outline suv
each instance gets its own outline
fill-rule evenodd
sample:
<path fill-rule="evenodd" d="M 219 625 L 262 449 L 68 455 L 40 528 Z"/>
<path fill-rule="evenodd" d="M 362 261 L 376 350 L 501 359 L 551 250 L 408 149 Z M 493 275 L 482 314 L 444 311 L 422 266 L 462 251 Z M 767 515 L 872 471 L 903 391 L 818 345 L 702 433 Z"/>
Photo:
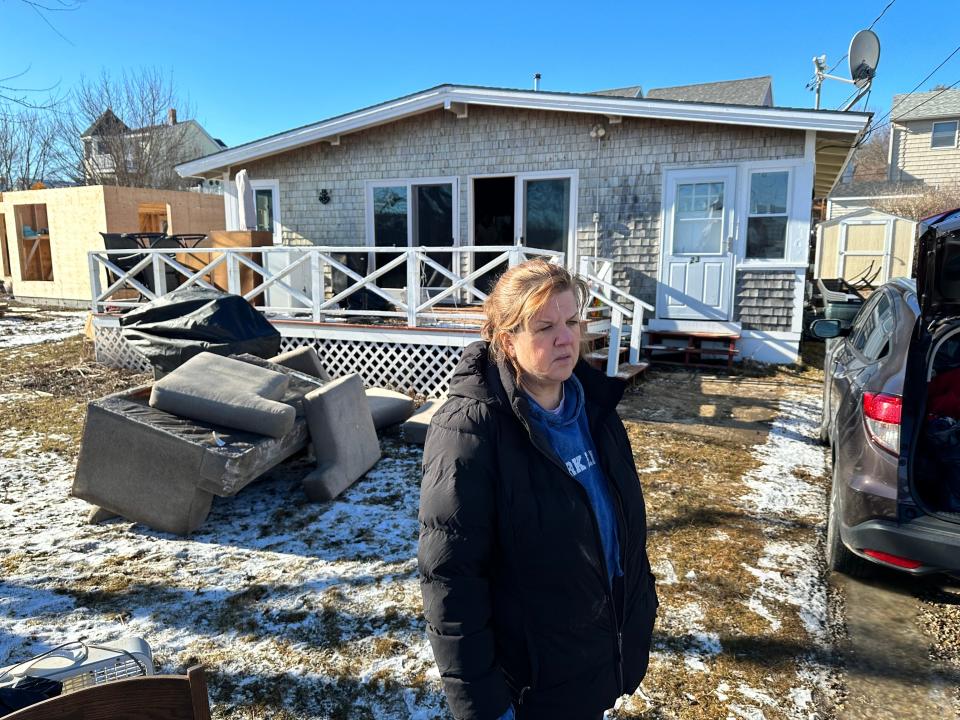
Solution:
<path fill-rule="evenodd" d="M 917 243 L 917 280 L 895 279 L 875 290 L 846 331 L 837 320 L 815 320 L 810 329 L 813 335 L 827 340 L 821 439 L 832 447 L 833 472 L 827 535 L 827 560 L 830 568 L 852 576 L 866 576 L 877 564 L 916 574 L 936 572 L 960 573 L 960 209 L 922 222 Z"/>

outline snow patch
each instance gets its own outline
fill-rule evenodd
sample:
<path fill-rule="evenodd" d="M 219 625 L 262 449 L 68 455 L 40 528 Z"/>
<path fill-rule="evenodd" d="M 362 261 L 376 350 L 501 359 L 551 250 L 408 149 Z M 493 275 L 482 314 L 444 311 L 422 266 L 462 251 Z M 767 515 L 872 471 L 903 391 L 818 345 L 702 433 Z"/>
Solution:
<path fill-rule="evenodd" d="M 48 312 L 45 316 L 52 316 L 56 319 L 44 320 L 33 320 L 20 317 L 10 317 L 0 318 L 0 349 L 19 347 L 47 342 L 62 340 L 82 333 L 87 312 Z"/>
<path fill-rule="evenodd" d="M 673 564 L 667 558 L 662 558 L 652 565 L 651 569 L 656 577 L 656 581 L 658 585 L 672 585 L 678 583 L 678 578 Z"/>

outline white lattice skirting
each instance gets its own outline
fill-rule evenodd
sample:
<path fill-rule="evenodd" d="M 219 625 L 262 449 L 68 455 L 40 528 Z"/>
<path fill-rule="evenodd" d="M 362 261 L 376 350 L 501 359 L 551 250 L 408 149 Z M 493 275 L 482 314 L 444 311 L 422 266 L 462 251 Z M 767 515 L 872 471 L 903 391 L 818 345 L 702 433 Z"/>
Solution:
<path fill-rule="evenodd" d="M 451 376 L 462 353 L 462 347 L 436 345 L 337 339 L 318 339 L 302 337 L 283 337 L 281 341 L 281 353 L 307 345 L 315 348 L 326 370 L 334 378 L 353 373 L 359 373 L 366 386 L 386 387 L 410 394 L 439 398 L 447 393 Z M 120 327 L 96 327 L 95 352 L 97 361 L 106 365 L 140 371 L 151 371 L 151 366 L 147 359 L 122 337 Z"/>
<path fill-rule="evenodd" d="M 388 342 L 373 342 L 338 339 L 315 339 L 296 337 L 283 337 L 281 346 L 282 352 L 309 344 L 316 349 L 324 367 L 333 378 L 353 373 L 360 374 L 366 386 L 384 387 L 427 397 L 440 397 L 447 393 L 451 376 L 462 354 L 462 348 L 456 347 Z"/>
<path fill-rule="evenodd" d="M 122 337 L 120 327 L 95 326 L 95 357 L 96 361 L 107 366 L 124 368 L 140 372 L 148 372 L 152 370 L 152 366 L 146 357 Z"/>

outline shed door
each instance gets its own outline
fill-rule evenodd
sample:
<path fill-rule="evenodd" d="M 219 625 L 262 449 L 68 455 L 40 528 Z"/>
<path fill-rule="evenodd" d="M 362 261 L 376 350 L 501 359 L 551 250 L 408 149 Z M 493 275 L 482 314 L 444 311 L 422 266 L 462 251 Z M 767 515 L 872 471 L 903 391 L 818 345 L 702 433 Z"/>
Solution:
<path fill-rule="evenodd" d="M 732 301 L 734 220 L 733 215 L 736 180 L 736 168 L 710 168 L 696 171 L 684 170 L 668 174 L 664 202 L 663 256 L 657 303 L 658 318 L 729 320 Z"/>

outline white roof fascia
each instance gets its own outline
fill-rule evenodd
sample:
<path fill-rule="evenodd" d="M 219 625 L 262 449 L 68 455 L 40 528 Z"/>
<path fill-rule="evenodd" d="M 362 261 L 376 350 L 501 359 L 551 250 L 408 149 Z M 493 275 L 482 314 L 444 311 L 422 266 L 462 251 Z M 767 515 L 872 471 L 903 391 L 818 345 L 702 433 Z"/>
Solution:
<path fill-rule="evenodd" d="M 657 119 L 755 126 L 856 134 L 862 132 L 868 121 L 868 116 L 857 113 L 826 113 L 814 111 L 716 105 L 549 93 L 536 91 L 498 90 L 451 86 L 443 86 L 316 124 L 293 130 L 177 165 L 176 170 L 182 176 L 204 173 L 293 149 L 298 147 L 399 119 L 443 106 L 445 102 L 461 102 L 466 104 Z"/>
<path fill-rule="evenodd" d="M 242 146 L 197 159 L 175 166 L 176 171 L 182 176 L 211 171 L 254 159 L 279 153 L 339 135 L 388 122 L 425 111 L 442 105 L 443 87 L 437 89 L 330 120 L 290 131 Z"/>
<path fill-rule="evenodd" d="M 855 196 L 832 196 L 828 199 L 832 201 L 843 200 L 861 200 L 884 199 L 892 199 L 918 197 L 922 197 L 922 193 L 915 193 L 913 194 L 881 195 Z"/>

